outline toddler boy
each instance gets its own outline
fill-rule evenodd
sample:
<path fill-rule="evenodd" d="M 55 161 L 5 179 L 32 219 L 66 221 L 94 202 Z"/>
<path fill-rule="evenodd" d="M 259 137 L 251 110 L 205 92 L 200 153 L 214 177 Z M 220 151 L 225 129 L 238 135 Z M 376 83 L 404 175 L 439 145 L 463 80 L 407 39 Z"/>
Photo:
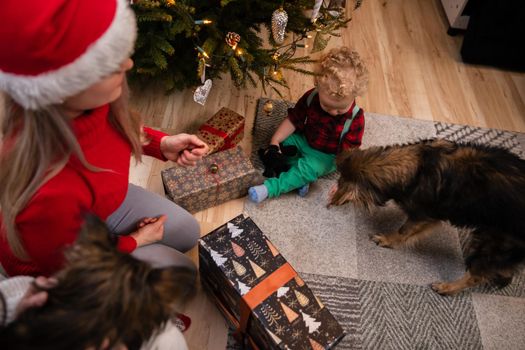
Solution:
<path fill-rule="evenodd" d="M 306 92 L 298 101 L 294 107 L 289 109 L 287 118 L 282 122 L 273 135 L 267 150 L 278 148 L 280 143 L 286 146 L 292 145 L 298 148 L 297 156 L 289 159 L 290 169 L 281 173 L 278 177 L 266 179 L 262 185 L 251 187 L 248 192 L 250 201 L 259 203 L 268 198 L 275 197 L 299 188 L 299 195 L 304 196 L 308 191 L 308 185 L 320 177 L 336 170 L 335 158 L 338 153 L 347 149 L 360 146 L 364 130 L 364 112 L 355 103 L 356 96 L 361 96 L 366 90 L 368 82 L 368 72 L 357 52 L 353 51 L 347 47 L 333 49 L 320 60 L 316 67 L 315 88 Z"/>

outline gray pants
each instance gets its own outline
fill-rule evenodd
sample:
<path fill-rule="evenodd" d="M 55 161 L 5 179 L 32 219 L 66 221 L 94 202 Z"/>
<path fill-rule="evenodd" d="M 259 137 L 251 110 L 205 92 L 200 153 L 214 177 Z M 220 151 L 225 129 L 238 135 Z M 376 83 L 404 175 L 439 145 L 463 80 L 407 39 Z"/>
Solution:
<path fill-rule="evenodd" d="M 107 218 L 106 223 L 111 233 L 119 235 L 127 235 L 136 230 L 138 222 L 146 217 L 157 217 L 163 214 L 167 215 L 167 221 L 165 222 L 163 239 L 158 243 L 148 245 L 137 248 L 132 254 L 136 258 L 151 263 L 154 267 L 177 266 L 185 266 L 196 270 L 196 266 L 184 253 L 195 246 L 200 236 L 200 227 L 195 218 L 185 210 L 167 199 L 136 185 L 129 184 L 126 198 L 119 208 Z"/>

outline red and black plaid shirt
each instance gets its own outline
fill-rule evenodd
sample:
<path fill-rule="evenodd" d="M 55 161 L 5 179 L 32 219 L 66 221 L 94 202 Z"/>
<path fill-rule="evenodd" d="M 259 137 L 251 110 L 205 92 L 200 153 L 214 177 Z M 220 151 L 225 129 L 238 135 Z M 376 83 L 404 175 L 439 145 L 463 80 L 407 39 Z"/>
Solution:
<path fill-rule="evenodd" d="M 364 130 L 364 112 L 360 108 L 347 133 L 340 144 L 339 140 L 346 120 L 352 117 L 352 111 L 355 105 L 355 101 L 347 112 L 341 115 L 336 116 L 332 116 L 321 108 L 318 94 L 313 98 L 309 107 L 307 105 L 307 99 L 314 89 L 306 92 L 298 101 L 294 107 L 288 109 L 288 117 L 298 132 L 303 133 L 311 147 L 320 151 L 331 154 L 336 154 L 343 150 L 360 146 Z M 306 116 L 308 116 L 307 122 L 305 123 Z"/>

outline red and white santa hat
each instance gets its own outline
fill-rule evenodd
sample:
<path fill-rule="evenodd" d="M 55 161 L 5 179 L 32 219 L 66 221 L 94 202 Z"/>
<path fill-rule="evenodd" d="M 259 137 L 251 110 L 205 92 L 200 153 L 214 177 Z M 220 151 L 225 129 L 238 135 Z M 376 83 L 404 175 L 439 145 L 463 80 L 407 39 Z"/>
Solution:
<path fill-rule="evenodd" d="M 84 90 L 120 68 L 121 63 L 132 54 L 136 36 L 136 22 L 135 17 L 126 0 L 54 0 L 36 1 L 2 0 L 0 15 L 0 90 L 7 92 L 15 101 L 25 108 L 34 110 L 62 102 L 67 98 Z"/>

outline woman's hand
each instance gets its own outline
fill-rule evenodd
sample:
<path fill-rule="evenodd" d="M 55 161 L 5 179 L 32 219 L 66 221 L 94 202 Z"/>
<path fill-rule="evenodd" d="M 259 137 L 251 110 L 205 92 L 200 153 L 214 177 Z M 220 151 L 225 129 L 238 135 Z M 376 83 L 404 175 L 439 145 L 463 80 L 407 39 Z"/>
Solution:
<path fill-rule="evenodd" d="M 137 226 L 138 230 L 130 235 L 135 239 L 137 243 L 137 247 L 143 246 L 148 244 L 155 243 L 162 240 L 164 232 L 164 224 L 167 219 L 167 215 L 162 215 L 158 217 L 151 217 L 145 218 L 138 223 Z"/>
<path fill-rule="evenodd" d="M 205 155 L 206 155 L 209 149 L 208 145 L 197 137 L 196 135 L 181 134 L 166 136 L 161 139 L 160 149 L 163 155 L 169 160 L 173 161 L 182 166 L 192 166 Z"/>

